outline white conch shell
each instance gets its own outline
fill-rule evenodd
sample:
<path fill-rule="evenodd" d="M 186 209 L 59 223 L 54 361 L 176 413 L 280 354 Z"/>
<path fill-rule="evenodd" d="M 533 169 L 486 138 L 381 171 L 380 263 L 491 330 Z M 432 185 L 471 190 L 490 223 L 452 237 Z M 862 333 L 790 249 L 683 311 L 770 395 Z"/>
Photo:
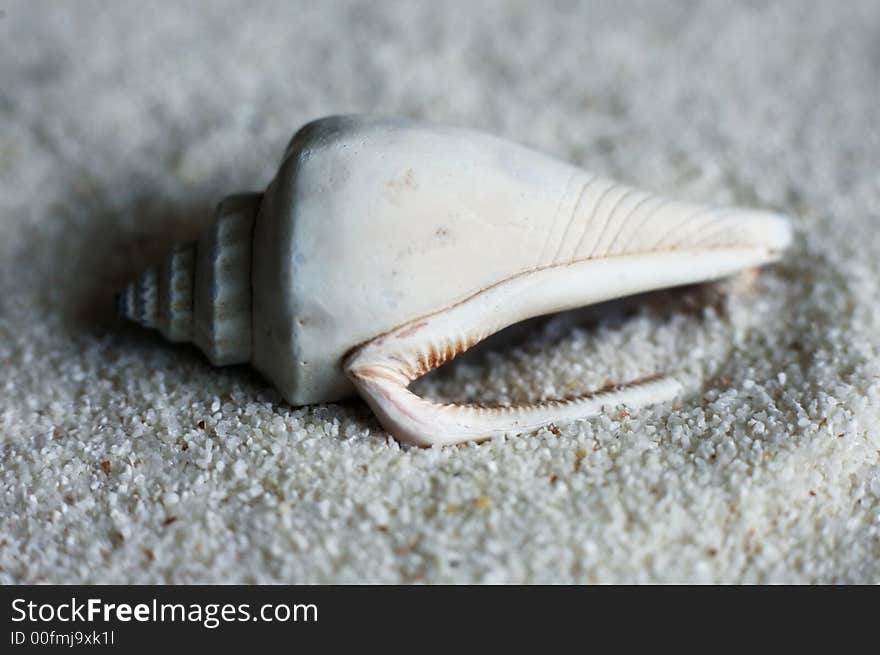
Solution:
<path fill-rule="evenodd" d="M 220 204 L 217 222 L 197 244 L 177 247 L 163 266 L 145 273 L 119 297 L 122 314 L 161 331 L 171 340 L 193 340 L 216 365 L 249 361 L 274 383 L 286 400 L 297 405 L 338 400 L 356 391 L 367 401 L 384 427 L 398 439 L 422 445 L 455 443 L 528 430 L 551 422 L 588 416 L 615 404 L 637 405 L 669 399 L 679 391 L 675 380 L 657 378 L 596 395 L 520 406 L 440 405 L 409 393 L 408 383 L 503 327 L 528 318 L 649 290 L 713 279 L 776 260 L 792 239 L 788 219 L 777 214 L 746 209 L 706 207 L 674 201 L 600 177 L 513 143 L 473 131 L 394 118 L 345 116 L 324 118 L 304 126 L 291 141 L 279 171 L 265 193 L 232 196 Z"/>

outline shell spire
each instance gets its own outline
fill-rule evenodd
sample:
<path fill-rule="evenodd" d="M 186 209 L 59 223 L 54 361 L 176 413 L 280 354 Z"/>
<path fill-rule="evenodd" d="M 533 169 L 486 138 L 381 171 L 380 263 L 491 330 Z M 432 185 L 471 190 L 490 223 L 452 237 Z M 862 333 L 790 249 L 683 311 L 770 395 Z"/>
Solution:
<path fill-rule="evenodd" d="M 216 219 L 197 242 L 177 243 L 162 263 L 145 271 L 116 296 L 117 312 L 123 317 L 145 327 L 158 329 L 168 340 L 175 342 L 191 342 L 198 346 L 215 366 L 248 362 L 251 356 L 251 289 L 252 231 L 262 194 L 251 193 L 228 196 L 217 206 Z"/>

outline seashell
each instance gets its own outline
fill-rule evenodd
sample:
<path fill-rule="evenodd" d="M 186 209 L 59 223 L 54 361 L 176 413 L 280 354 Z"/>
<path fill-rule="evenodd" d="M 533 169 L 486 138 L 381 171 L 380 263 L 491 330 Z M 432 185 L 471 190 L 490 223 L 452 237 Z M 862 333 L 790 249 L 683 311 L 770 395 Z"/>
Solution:
<path fill-rule="evenodd" d="M 739 208 L 718 208 L 675 201 L 598 176 L 516 144 L 473 131 L 396 118 L 345 115 L 317 120 L 301 128 L 290 142 L 276 176 L 265 192 L 230 196 L 218 205 L 217 220 L 196 243 L 176 246 L 163 264 L 146 272 L 117 297 L 122 316 L 158 330 L 172 341 L 192 341 L 217 365 L 251 362 L 294 405 L 336 401 L 357 392 L 365 399 L 385 429 L 400 440 L 421 445 L 448 444 L 531 430 L 555 421 L 583 418 L 620 403 L 633 406 L 669 400 L 679 392 L 679 385 L 668 376 L 645 380 L 593 395 L 514 406 L 438 404 L 412 394 L 407 384 L 498 330 L 525 319 L 645 291 L 715 279 L 778 259 L 792 238 L 789 220 L 775 213 Z"/>

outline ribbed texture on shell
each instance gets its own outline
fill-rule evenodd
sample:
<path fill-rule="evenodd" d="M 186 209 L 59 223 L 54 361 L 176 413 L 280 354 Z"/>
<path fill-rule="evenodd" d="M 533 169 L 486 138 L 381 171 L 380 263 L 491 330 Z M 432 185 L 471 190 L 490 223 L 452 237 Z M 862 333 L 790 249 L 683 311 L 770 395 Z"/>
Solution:
<path fill-rule="evenodd" d="M 194 269 L 197 247 L 196 242 L 176 244 L 160 269 L 158 279 L 159 288 L 158 299 L 158 326 L 163 335 L 169 340 L 178 342 L 191 340 L 193 328 L 193 292 L 195 273 Z"/>
<path fill-rule="evenodd" d="M 139 279 L 137 301 L 138 313 L 140 321 L 145 327 L 156 327 L 158 316 L 157 308 L 158 304 L 158 276 L 155 268 L 146 270 Z"/>
<path fill-rule="evenodd" d="M 216 220 L 197 242 L 176 244 L 160 266 L 148 269 L 117 296 L 117 311 L 121 316 L 147 327 L 158 329 L 169 341 L 192 341 L 217 365 L 243 363 L 250 360 L 252 324 L 251 309 L 251 257 L 254 222 L 262 194 L 240 194 L 227 197 L 218 207 Z"/>
<path fill-rule="evenodd" d="M 123 317 L 147 327 L 156 327 L 158 318 L 157 313 L 158 286 L 157 282 L 158 276 L 155 267 L 145 271 L 116 296 L 117 310 Z"/>
<path fill-rule="evenodd" d="M 790 227 L 784 218 L 775 216 L 770 212 L 733 207 L 714 207 L 676 201 L 601 177 L 585 174 L 574 176 L 568 185 L 550 224 L 546 243 L 540 252 L 536 266 L 558 265 L 586 259 L 669 250 L 701 250 L 720 247 L 755 247 L 785 248 L 790 240 Z"/>
<path fill-rule="evenodd" d="M 260 198 L 260 194 L 242 194 L 228 197 L 219 205 L 215 222 L 199 241 L 195 281 L 193 340 L 215 365 L 221 365 L 248 362 L 251 357 L 252 318 L 251 313 L 251 264 L 254 221 Z"/>

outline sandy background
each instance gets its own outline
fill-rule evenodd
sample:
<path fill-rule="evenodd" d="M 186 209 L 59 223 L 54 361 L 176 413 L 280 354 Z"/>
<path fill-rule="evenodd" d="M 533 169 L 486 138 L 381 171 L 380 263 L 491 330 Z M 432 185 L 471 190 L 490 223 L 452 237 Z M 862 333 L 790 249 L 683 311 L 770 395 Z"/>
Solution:
<path fill-rule="evenodd" d="M 679 582 L 880 582 L 880 274 L 880 129 L 880 5 L 875 2 L 518 2 L 230 3 L 39 2 L 25 0 L 0 5 L 0 582 Z M 628 182 L 688 200 L 758 205 L 790 213 L 798 226 L 797 243 L 780 266 L 709 289 L 652 295 L 640 302 L 533 323 L 503 347 L 485 349 L 418 385 L 428 396 L 491 401 L 535 398 L 664 370 L 676 370 L 688 389 L 677 403 L 597 418 L 480 446 L 409 451 L 388 440 L 361 402 L 292 409 L 246 367 L 214 370 L 198 352 L 114 320 L 112 293 L 177 239 L 194 237 L 224 193 L 265 187 L 293 130 L 314 116 L 355 111 L 397 113 L 491 130 Z"/>

